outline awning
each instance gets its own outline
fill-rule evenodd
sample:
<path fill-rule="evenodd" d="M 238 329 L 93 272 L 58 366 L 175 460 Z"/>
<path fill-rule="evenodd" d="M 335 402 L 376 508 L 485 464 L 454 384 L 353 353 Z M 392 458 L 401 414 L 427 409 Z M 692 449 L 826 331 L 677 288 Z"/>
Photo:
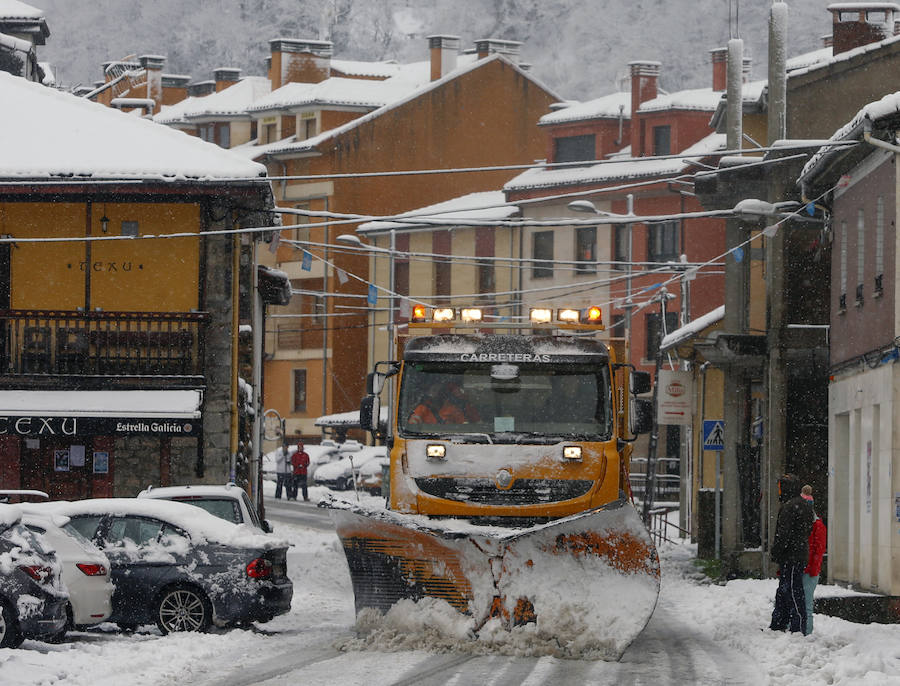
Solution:
<path fill-rule="evenodd" d="M 197 390 L 138 390 L 94 391 L 80 390 L 74 391 L 6 390 L 0 392 L 0 416 L 48 416 L 197 419 L 201 416 L 202 391 Z"/>

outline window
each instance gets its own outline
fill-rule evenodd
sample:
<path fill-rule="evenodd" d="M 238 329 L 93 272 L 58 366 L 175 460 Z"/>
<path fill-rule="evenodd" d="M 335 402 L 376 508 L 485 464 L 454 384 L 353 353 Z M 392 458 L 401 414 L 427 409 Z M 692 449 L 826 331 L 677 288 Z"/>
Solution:
<path fill-rule="evenodd" d="M 596 159 L 595 144 L 595 134 L 577 136 L 554 138 L 554 162 L 558 163 L 563 162 L 592 161 Z"/>
<path fill-rule="evenodd" d="M 478 292 L 481 294 L 489 294 L 489 297 L 492 297 L 495 291 L 495 271 L 493 262 L 481 262 L 478 266 Z"/>
<path fill-rule="evenodd" d="M 448 259 L 436 257 L 434 263 L 434 272 L 435 296 L 444 296 L 445 298 L 451 294 L 451 263 Z"/>
<path fill-rule="evenodd" d="M 669 155 L 671 151 L 670 140 L 671 135 L 670 126 L 666 125 L 653 127 L 653 155 Z"/>
<path fill-rule="evenodd" d="M 597 268 L 596 263 L 596 227 L 576 227 L 575 234 L 575 241 L 576 273 L 595 273 Z"/>
<path fill-rule="evenodd" d="M 613 314 L 611 317 L 611 321 L 608 327 L 611 336 L 616 337 L 623 337 L 626 335 L 625 318 L 625 314 Z"/>
<path fill-rule="evenodd" d="M 295 226 L 302 227 L 293 229 L 293 239 L 299 241 L 308 242 L 310 238 L 310 229 L 304 226 L 310 224 L 310 217 L 307 215 L 293 215 Z M 307 211 L 311 210 L 309 202 L 303 202 L 294 204 L 295 209 Z"/>
<path fill-rule="evenodd" d="M 532 278 L 551 278 L 553 275 L 553 231 L 540 231 L 532 234 L 533 238 L 533 249 L 532 253 L 534 260 L 532 267 Z"/>
<path fill-rule="evenodd" d="M 665 328 L 661 333 L 660 328 L 661 317 L 659 313 L 649 313 L 646 317 L 646 330 L 647 334 L 646 347 L 646 359 L 654 359 L 658 350 L 661 337 L 672 331 L 676 329 L 678 325 L 678 313 L 666 311 Z"/>
<path fill-rule="evenodd" d="M 307 397 L 306 369 L 293 369 L 293 412 L 306 412 Z"/>
<path fill-rule="evenodd" d="M 307 139 L 317 136 L 317 128 L 315 119 L 307 119 L 303 121 L 304 131 L 304 138 Z"/>
<path fill-rule="evenodd" d="M 264 140 L 262 142 L 263 144 L 275 142 L 276 138 L 276 123 L 268 124 L 263 126 L 263 136 Z"/>
<path fill-rule="evenodd" d="M 613 259 L 615 263 L 613 266 L 617 269 L 625 270 L 629 261 L 629 237 L 630 227 L 623 225 L 616 225 L 614 228 L 614 254 Z"/>
<path fill-rule="evenodd" d="M 865 216 L 863 208 L 859 208 L 857 212 L 857 279 L 856 302 L 857 306 L 863 305 L 863 292 L 865 259 Z"/>
<path fill-rule="evenodd" d="M 139 222 L 135 221 L 122 221 L 121 226 L 121 236 L 132 236 L 137 237 L 139 234 Z"/>
<path fill-rule="evenodd" d="M 848 233 L 846 221 L 841 221 L 840 228 L 840 297 L 839 311 L 846 310 L 846 301 L 848 269 L 848 257 L 847 253 L 848 243 Z"/>
<path fill-rule="evenodd" d="M 877 296 L 883 294 L 884 253 L 884 199 L 882 195 L 878 195 L 876 202 L 876 227 L 875 250 L 875 292 Z"/>
<path fill-rule="evenodd" d="M 219 146 L 226 149 L 230 148 L 230 125 L 226 123 L 224 124 L 219 124 L 216 128 L 217 139 L 216 142 Z"/>
<path fill-rule="evenodd" d="M 648 225 L 648 262 L 665 262 L 679 259 L 678 223 L 674 221 L 667 221 Z"/>

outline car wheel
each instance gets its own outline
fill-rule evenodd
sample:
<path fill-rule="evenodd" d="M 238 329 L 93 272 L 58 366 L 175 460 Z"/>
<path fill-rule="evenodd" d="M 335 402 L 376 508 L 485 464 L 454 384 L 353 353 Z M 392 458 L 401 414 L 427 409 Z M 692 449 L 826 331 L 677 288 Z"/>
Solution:
<path fill-rule="evenodd" d="M 0 648 L 14 648 L 19 646 L 23 640 L 21 634 L 19 633 L 17 621 L 8 605 L 4 602 L 0 600 Z"/>
<path fill-rule="evenodd" d="M 157 626 L 163 634 L 185 631 L 206 631 L 212 623 L 212 610 L 210 602 L 202 592 L 192 586 L 180 585 L 164 590 L 159 599 L 155 613 Z"/>

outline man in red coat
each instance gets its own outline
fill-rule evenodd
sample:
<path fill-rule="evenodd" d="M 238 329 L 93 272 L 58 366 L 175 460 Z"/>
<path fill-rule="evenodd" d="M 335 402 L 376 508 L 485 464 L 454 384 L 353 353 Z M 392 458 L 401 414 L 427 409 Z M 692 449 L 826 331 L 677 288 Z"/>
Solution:
<path fill-rule="evenodd" d="M 298 441 L 296 449 L 292 454 L 290 458 L 293 477 L 291 487 L 288 493 L 288 499 L 297 500 L 298 488 L 302 489 L 303 497 L 303 501 L 309 501 L 308 494 L 307 473 L 310 460 L 308 455 L 304 450 L 303 442 Z"/>
<path fill-rule="evenodd" d="M 813 594 L 820 575 L 823 558 L 826 548 L 826 527 L 814 510 L 814 523 L 809 539 L 809 554 L 808 563 L 804 570 L 803 583 L 806 608 L 806 627 L 803 635 L 811 635 L 813 628 Z M 813 505 L 812 487 L 806 484 L 801 491 L 801 497 Z"/>

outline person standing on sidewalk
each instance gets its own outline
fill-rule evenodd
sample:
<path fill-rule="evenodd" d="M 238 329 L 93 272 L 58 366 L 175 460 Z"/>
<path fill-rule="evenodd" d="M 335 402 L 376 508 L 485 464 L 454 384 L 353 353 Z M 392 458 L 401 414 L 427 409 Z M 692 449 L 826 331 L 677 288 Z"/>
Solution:
<path fill-rule="evenodd" d="M 276 470 L 276 478 L 275 499 L 281 499 L 282 492 L 284 489 L 286 498 L 290 498 L 292 475 L 292 470 L 286 446 L 283 446 L 277 449 L 275 462 Z"/>
<path fill-rule="evenodd" d="M 814 515 L 811 504 L 801 497 L 801 483 L 795 475 L 785 474 L 779 481 L 779 493 L 782 504 L 777 516 L 774 538 L 770 553 L 772 560 L 779 564 L 779 581 L 770 626 L 772 630 L 806 633 L 806 605 L 803 586 L 803 578 L 809 555 L 809 539 L 813 526 Z"/>
<path fill-rule="evenodd" d="M 298 441 L 296 449 L 291 456 L 290 460 L 293 474 L 292 483 L 292 489 L 289 495 L 289 499 L 297 500 L 298 490 L 302 488 L 303 500 L 308 502 L 308 491 L 307 476 L 310 459 L 308 454 L 304 450 L 303 442 Z"/>
<path fill-rule="evenodd" d="M 822 520 L 815 512 L 813 507 L 814 522 L 809 539 L 809 554 L 808 561 L 803 573 L 803 583 L 806 611 L 806 625 L 803 635 L 810 635 L 813 630 L 813 615 L 814 593 L 820 574 L 827 541 L 826 528 Z M 801 491 L 801 497 L 813 506 L 812 488 L 810 485 L 804 485 Z"/>

